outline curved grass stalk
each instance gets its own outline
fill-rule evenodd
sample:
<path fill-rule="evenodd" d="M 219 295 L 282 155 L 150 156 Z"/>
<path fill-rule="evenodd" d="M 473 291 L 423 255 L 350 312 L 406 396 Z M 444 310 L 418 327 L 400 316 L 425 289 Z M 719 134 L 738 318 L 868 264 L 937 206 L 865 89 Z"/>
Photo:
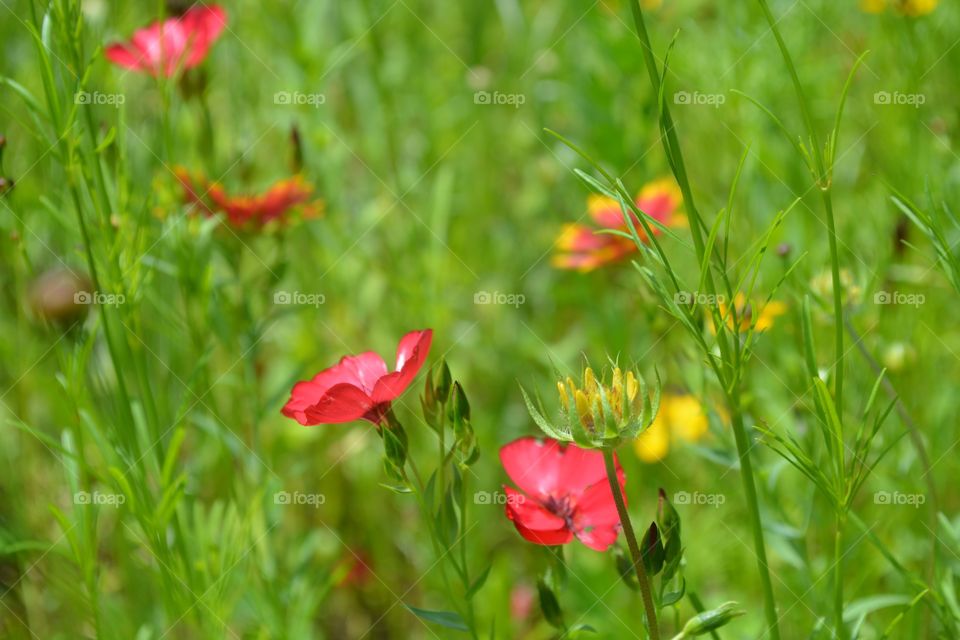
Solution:
<path fill-rule="evenodd" d="M 730 368 L 729 376 L 720 376 L 720 383 L 724 386 L 731 415 L 740 464 L 741 478 L 748 507 L 758 570 L 764 595 L 764 608 L 770 640 L 780 639 L 776 604 L 766 551 L 755 478 L 750 458 L 751 442 L 744 425 L 740 392 L 743 362 L 737 343 L 736 330 L 738 319 L 734 317 L 733 349 L 728 345 L 722 323 L 718 325 L 718 343 L 724 364 Z M 666 102 L 662 99 L 663 85 L 646 27 L 640 2 L 636 0 L 631 5 L 637 32 L 642 46 L 644 60 L 654 92 L 658 97 L 658 111 L 663 135 L 661 139 L 691 219 L 691 230 L 698 261 L 709 265 L 712 261 L 703 237 L 703 229 L 707 228 L 695 204 L 673 120 Z M 707 269 L 703 281 L 709 293 L 716 293 L 716 288 L 711 269 Z M 715 249 L 711 243 L 711 254 Z"/>

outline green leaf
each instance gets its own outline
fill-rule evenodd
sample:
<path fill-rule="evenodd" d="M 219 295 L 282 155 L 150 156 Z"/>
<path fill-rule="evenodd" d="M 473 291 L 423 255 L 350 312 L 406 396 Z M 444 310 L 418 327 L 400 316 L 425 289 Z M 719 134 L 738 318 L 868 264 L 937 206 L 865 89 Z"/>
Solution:
<path fill-rule="evenodd" d="M 540 577 L 537 584 L 539 598 L 541 610 L 547 622 L 556 629 L 565 629 L 565 625 L 563 621 L 563 614 L 558 599 L 553 590 L 549 587 L 544 579 Z"/>
<path fill-rule="evenodd" d="M 465 597 L 468 599 L 472 598 L 484 585 L 488 578 L 492 568 L 492 563 L 475 579 L 473 583 L 466 592 Z"/>
<path fill-rule="evenodd" d="M 415 615 L 423 620 L 451 629 L 462 631 L 469 631 L 469 628 L 460 615 L 454 612 L 440 611 L 433 611 L 417 608 L 405 603 L 404 606 Z"/>

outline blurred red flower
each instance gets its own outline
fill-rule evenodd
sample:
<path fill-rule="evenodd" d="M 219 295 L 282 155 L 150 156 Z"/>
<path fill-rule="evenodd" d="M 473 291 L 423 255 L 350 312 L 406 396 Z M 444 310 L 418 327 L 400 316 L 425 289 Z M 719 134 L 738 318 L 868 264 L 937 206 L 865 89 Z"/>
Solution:
<path fill-rule="evenodd" d="M 362 419 L 379 425 L 391 404 L 413 381 L 428 355 L 432 338 L 432 329 L 408 332 L 400 341 L 397 350 L 395 372 L 388 373 L 384 360 L 375 352 L 367 352 L 354 356 L 344 356 L 338 364 L 316 374 L 311 380 L 299 382 L 293 387 L 290 398 L 282 410 L 283 414 L 305 425 L 344 423 Z"/>
<path fill-rule="evenodd" d="M 314 217 L 322 213 L 322 203 L 318 200 L 311 200 L 314 194 L 312 186 L 299 174 L 290 178 L 278 181 L 262 194 L 231 196 L 218 182 L 210 182 L 201 177 L 193 178 L 188 171 L 181 167 L 176 167 L 174 172 L 184 191 L 184 197 L 187 202 L 196 205 L 209 216 L 222 211 L 232 225 L 240 227 L 252 224 L 262 226 L 274 220 L 282 219 L 292 209 L 299 206 L 305 217 Z"/>
<path fill-rule="evenodd" d="M 108 60 L 121 67 L 154 75 L 172 76 L 179 70 L 193 68 L 202 62 L 211 47 L 226 26 L 226 14 L 223 8 L 217 5 L 191 7 L 181 16 L 167 19 L 162 23 L 158 21 L 143 29 L 137 30 L 128 42 L 111 44 L 105 50 L 105 55 Z"/>
<path fill-rule="evenodd" d="M 574 536 L 587 546 L 598 551 L 604 551 L 615 542 L 620 528 L 620 520 L 605 470 L 603 455 L 600 451 L 582 449 L 572 444 L 564 446 L 554 440 L 524 437 L 502 447 L 499 455 L 505 471 L 521 491 L 505 486 L 507 516 L 526 540 L 543 545 L 557 545 L 569 543 Z M 617 460 L 618 478 L 622 492 L 625 486 L 625 476 Z"/>
<path fill-rule="evenodd" d="M 593 194 L 588 200 L 588 212 L 596 226 L 574 223 L 565 225 L 555 244 L 560 253 L 553 258 L 554 266 L 564 269 L 572 269 L 586 272 L 623 259 L 638 249 L 631 239 L 616 235 L 596 233 L 603 230 L 629 231 L 618 202 L 611 198 Z M 637 197 L 636 204 L 639 209 L 658 222 L 666 226 L 681 226 L 685 218 L 675 214 L 682 200 L 678 187 L 671 179 L 663 179 L 648 183 Z M 638 218 L 634 215 L 634 225 L 641 240 L 647 241 L 646 234 Z M 655 236 L 663 232 L 652 225 Z"/>

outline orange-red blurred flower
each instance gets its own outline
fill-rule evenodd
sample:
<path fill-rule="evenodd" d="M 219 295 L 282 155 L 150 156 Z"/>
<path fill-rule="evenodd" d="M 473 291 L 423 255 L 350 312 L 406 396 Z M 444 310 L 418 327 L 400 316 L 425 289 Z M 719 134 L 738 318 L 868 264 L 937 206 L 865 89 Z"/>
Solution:
<path fill-rule="evenodd" d="M 636 251 L 636 246 L 631 239 L 611 234 L 597 233 L 597 231 L 612 230 L 625 232 L 629 230 L 617 201 L 605 196 L 591 195 L 588 200 L 588 213 L 594 222 L 594 226 L 578 223 L 565 224 L 556 244 L 559 253 L 553 259 L 554 266 L 564 269 L 573 269 L 584 272 L 622 260 Z M 677 211 L 682 201 L 679 189 L 672 179 L 667 178 L 648 183 L 636 198 L 636 206 L 647 215 L 665 226 L 682 226 L 684 219 Z M 647 241 L 647 235 L 635 214 L 634 225 L 641 240 Z M 659 235 L 662 231 L 652 224 L 654 234 Z"/>
<path fill-rule="evenodd" d="M 217 5 L 191 7 L 182 16 L 170 18 L 162 22 L 155 22 L 143 29 L 137 30 L 128 42 L 111 44 L 105 48 L 105 57 L 116 65 L 129 69 L 156 75 L 173 76 L 178 70 L 193 68 L 201 63 L 226 26 L 226 14 L 223 8 Z"/>
<path fill-rule="evenodd" d="M 210 182 L 201 177 L 193 178 L 185 168 L 177 167 L 174 172 L 183 188 L 185 200 L 207 214 L 212 215 L 218 212 L 224 213 L 231 224 L 240 227 L 250 224 L 262 226 L 274 220 L 281 220 L 293 209 L 299 207 L 304 217 L 314 217 L 322 213 L 322 202 L 313 198 L 314 191 L 311 185 L 299 174 L 276 183 L 262 194 L 230 196 L 218 182 Z"/>

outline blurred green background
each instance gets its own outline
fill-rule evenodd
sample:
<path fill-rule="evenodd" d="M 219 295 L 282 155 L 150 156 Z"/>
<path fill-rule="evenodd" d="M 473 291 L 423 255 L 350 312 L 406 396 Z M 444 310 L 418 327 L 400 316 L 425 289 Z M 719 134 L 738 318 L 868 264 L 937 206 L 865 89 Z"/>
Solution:
<path fill-rule="evenodd" d="M 2 170 L 17 186 L 1 200 L 0 455 L 8 471 L 0 482 L 0 590 L 8 611 L 23 611 L 36 638 L 111 637 L 223 637 L 430 638 L 452 633 L 423 625 L 398 603 L 444 609 L 443 588 L 411 500 L 382 489 L 381 445 L 368 425 L 301 427 L 278 413 L 292 385 L 348 354 L 374 349 L 391 362 L 397 339 L 411 329 L 435 329 L 431 363 L 445 357 L 468 393 L 482 452 L 473 481 L 478 491 L 497 491 L 505 479 L 496 456 L 500 445 L 536 431 L 522 404 L 518 383 L 542 393 L 551 407 L 555 378 L 611 356 L 661 375 L 667 387 L 697 394 L 711 415 L 711 435 L 695 445 L 677 444 L 659 464 L 643 464 L 624 448 L 631 511 L 637 524 L 653 519 L 657 489 L 725 495 L 724 505 L 683 505 L 688 584 L 709 606 L 736 599 L 748 610 L 722 637 L 761 637 L 761 602 L 731 436 L 715 403 L 719 397 L 695 352 L 631 266 L 624 264 L 585 274 L 554 270 L 549 261 L 562 224 L 584 218 L 589 190 L 572 172 L 587 164 L 543 129 L 560 131 L 635 190 L 669 172 L 628 3 L 499 0 L 457 3 L 404 0 L 225 2 L 229 27 L 191 80 L 205 88 L 202 98 L 109 65 L 95 48 L 122 39 L 157 18 L 160 3 L 83 1 L 91 89 L 126 97 L 122 106 L 97 105 L 96 135 L 115 139 L 102 154 L 117 196 L 113 213 L 128 292 L 124 330 L 143 363 L 160 422 L 185 432 L 175 469 L 186 473 L 183 508 L 198 572 L 210 574 L 210 588 L 180 620 L 162 602 L 170 589 L 127 508 L 102 507 L 93 522 L 73 503 L 70 465 L 55 446 L 67 431 L 87 449 L 86 464 L 110 477 L 96 444 L 81 433 L 97 420 L 107 432 L 115 417 L 115 376 L 97 332 L 97 312 L 70 330 L 40 319 L 29 302 L 32 282 L 51 267 L 88 272 L 68 184 L 73 178 L 17 90 L 0 84 L 0 134 L 6 136 Z M 857 510 L 903 563 L 922 573 L 931 560 L 932 509 L 875 505 L 874 491 L 927 492 L 931 478 L 948 519 L 956 518 L 958 335 L 954 293 L 934 264 L 933 252 L 890 202 L 891 186 L 918 201 L 956 201 L 960 12 L 947 2 L 922 19 L 863 13 L 854 0 L 773 2 L 822 129 L 831 126 L 845 81 L 858 55 L 871 51 L 853 80 L 844 117 L 834 192 L 843 263 L 862 293 L 850 316 L 867 349 L 886 366 L 933 459 L 932 478 L 925 477 L 910 439 L 902 439 L 871 477 Z M 724 205 L 738 162 L 747 154 L 732 224 L 731 252 L 747 252 L 778 211 L 801 199 L 774 237 L 802 261 L 776 295 L 791 308 L 761 339 L 748 384 L 751 422 L 802 435 L 809 426 L 810 387 L 804 376 L 797 306 L 829 263 L 823 211 L 809 175 L 768 117 L 736 90 L 761 102 L 799 134 L 801 119 L 772 35 L 755 3 L 666 0 L 647 17 L 659 57 L 675 35 L 666 90 L 723 97 L 717 106 L 670 101 L 700 209 L 710 217 Z M 784 637 L 812 637 L 831 600 L 822 584 L 832 543 L 824 506 L 801 477 L 768 449 L 755 448 Z M 303 173 L 327 204 L 324 217 L 266 234 L 236 233 L 187 215 L 171 169 L 178 164 L 205 173 L 235 192 L 256 192 L 295 172 L 293 131 L 301 141 Z M 498 505 L 477 505 L 470 537 L 475 567 L 492 558 L 494 569 L 478 601 L 482 620 L 504 638 L 550 638 L 536 608 L 520 618 L 510 610 L 546 564 L 545 553 L 520 539 Z M 602 638 L 640 637 L 638 597 L 620 585 L 611 557 L 574 544 L 567 551 L 573 577 L 562 599 L 569 618 L 591 624 Z M 30 33 L 30 2 L 7 0 L 0 9 L 0 74 L 42 97 L 42 75 Z M 862 541 L 848 555 L 848 599 L 910 591 Z M 397 405 L 418 457 L 433 440 L 419 419 L 418 384 Z M 850 342 L 851 405 L 865 402 L 875 376 Z M 275 491 L 323 493 L 321 507 L 275 505 Z M 923 294 L 920 307 L 873 305 L 878 290 Z M 85 574 L 95 564 L 104 626 L 95 630 Z M 318 307 L 274 305 L 277 290 L 323 295 Z M 772 290 L 788 262 L 773 254 L 764 263 L 761 290 Z M 692 275 L 696 266 L 688 243 L 670 240 L 666 248 Z M 323 95 L 319 106 L 276 104 L 277 92 Z M 524 296 L 519 306 L 474 303 L 482 291 Z M 884 104 L 876 93 L 923 95 L 922 106 Z M 96 534 L 93 549 L 75 549 L 69 525 Z M 822 315 L 822 362 L 830 362 L 830 318 Z M 905 637 L 924 637 L 922 613 L 901 627 Z M 877 637 L 894 613 L 881 611 L 863 637 Z M 342 581 L 359 556 L 371 570 Z M 483 103 L 498 93 L 523 104 Z"/>

